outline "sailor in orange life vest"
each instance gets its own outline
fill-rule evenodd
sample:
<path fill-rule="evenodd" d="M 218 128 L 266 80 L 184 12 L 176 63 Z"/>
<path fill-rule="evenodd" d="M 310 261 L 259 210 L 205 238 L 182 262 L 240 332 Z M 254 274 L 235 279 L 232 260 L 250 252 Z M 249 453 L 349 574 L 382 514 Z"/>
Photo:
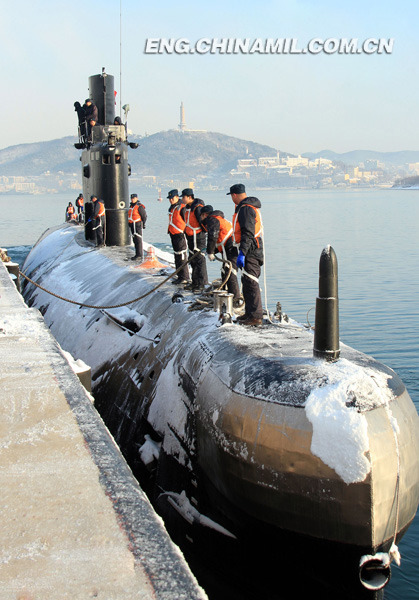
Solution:
<path fill-rule="evenodd" d="M 130 260 L 141 260 L 143 257 L 143 239 L 142 234 L 147 218 L 145 206 L 139 202 L 137 194 L 131 194 L 131 201 L 128 213 L 128 220 L 135 248 L 135 255 Z"/>
<path fill-rule="evenodd" d="M 187 258 L 187 245 L 184 232 L 186 226 L 185 219 L 185 204 L 180 202 L 179 197 L 179 193 L 177 189 L 169 190 L 167 197 L 170 203 L 168 233 L 170 234 L 175 260 L 176 271 Z M 172 280 L 172 284 L 186 284 L 190 283 L 190 279 L 188 265 L 185 265 L 178 273 L 176 278 Z"/>
<path fill-rule="evenodd" d="M 190 263 L 192 271 L 192 283 L 184 289 L 190 289 L 195 292 L 200 292 L 204 290 L 204 286 L 208 284 L 208 280 L 205 257 L 199 250 L 203 250 L 206 245 L 206 234 L 201 225 L 200 218 L 201 210 L 205 203 L 200 199 L 194 197 L 192 188 L 187 188 L 182 191 L 182 201 L 186 203 L 185 212 L 185 220 L 186 224 L 185 231 L 190 257 L 194 256 Z"/>
<path fill-rule="evenodd" d="M 80 193 L 75 202 L 77 209 L 79 222 L 83 222 L 84 202 L 84 198 L 82 193 Z"/>
<path fill-rule="evenodd" d="M 91 199 L 93 203 L 93 213 L 91 217 L 92 226 L 92 230 L 95 234 L 96 240 L 96 246 L 100 246 L 104 245 L 104 236 L 105 214 L 105 209 L 104 205 L 102 201 L 98 200 L 97 196 L 93 195 L 92 194 Z"/>
<path fill-rule="evenodd" d="M 74 207 L 70 201 L 66 209 L 66 221 L 69 221 L 73 219 L 74 211 L 75 213 Z"/>
<path fill-rule="evenodd" d="M 208 259 L 211 261 L 215 260 L 215 253 L 220 252 L 223 259 L 231 262 L 232 268 L 229 278 L 226 285 L 229 293 L 233 294 L 233 305 L 236 306 L 242 305 L 240 291 L 237 279 L 237 260 L 238 252 L 233 243 L 233 231 L 231 222 L 224 218 L 224 213 L 219 210 L 214 210 L 212 206 L 206 204 L 201 211 L 201 222 L 202 226 L 207 232 L 207 246 L 206 250 Z M 228 267 L 223 263 L 221 275 L 223 281 L 228 273 Z"/>
<path fill-rule="evenodd" d="M 262 237 L 263 231 L 260 211 L 261 203 L 256 197 L 247 197 L 244 184 L 234 184 L 228 193 L 236 206 L 232 221 L 233 229 L 233 242 L 239 250 L 237 261 L 237 267 L 243 269 L 242 280 L 243 295 L 245 303 L 245 312 L 243 316 L 238 318 L 239 323 L 246 325 L 261 326 L 263 317 L 263 312 L 260 289 L 258 280 L 263 262 L 263 242 Z"/>

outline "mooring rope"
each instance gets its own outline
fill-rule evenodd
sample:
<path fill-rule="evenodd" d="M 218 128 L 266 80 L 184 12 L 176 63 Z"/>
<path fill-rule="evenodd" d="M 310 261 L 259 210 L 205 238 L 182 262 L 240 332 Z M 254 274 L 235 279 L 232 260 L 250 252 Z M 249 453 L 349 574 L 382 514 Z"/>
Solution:
<path fill-rule="evenodd" d="M 396 511 L 395 520 L 395 528 L 393 542 L 393 546 L 395 546 L 399 523 L 400 499 L 400 449 L 397 431 L 393 422 L 389 416 L 390 424 L 392 430 L 395 442 L 397 461 L 397 472 L 395 490 Z"/>
<path fill-rule="evenodd" d="M 201 250 L 197 250 L 192 256 L 181 264 L 179 268 L 172 273 L 153 288 L 144 294 L 128 301 L 114 305 L 101 306 L 84 303 L 70 299 L 55 293 L 47 289 L 34 281 L 19 269 L 19 273 L 22 277 L 35 286 L 45 292 L 63 301 L 83 307 L 101 310 L 106 309 L 113 309 L 123 307 L 143 299 L 151 294 L 180 272 L 181 270 L 195 258 L 197 253 L 201 253 Z M 218 290 L 222 289 L 230 277 L 232 266 L 230 262 L 217 258 L 220 262 L 225 262 L 229 268 L 226 279 L 221 284 Z"/>
<path fill-rule="evenodd" d="M 19 274 L 23 276 L 28 281 L 43 291 L 61 300 L 83 307 L 95 309 L 112 309 L 126 306 L 142 299 L 148 296 L 159 288 L 173 277 L 186 265 L 193 260 L 194 256 L 192 256 L 184 262 L 181 266 L 157 285 L 146 293 L 128 301 L 116 305 L 102 306 L 93 305 L 73 300 L 59 295 L 45 288 L 31 279 L 25 274 L 19 270 Z"/>
<path fill-rule="evenodd" d="M 219 291 L 223 289 L 230 277 L 232 270 L 232 263 L 229 261 L 222 258 L 218 258 L 216 255 L 215 257 L 216 260 L 223 263 L 227 265 L 228 271 L 226 277 L 221 283 L 220 286 L 214 291 Z"/>
<path fill-rule="evenodd" d="M 278 322 L 274 322 L 271 317 L 271 314 L 268 307 L 267 292 L 266 268 L 266 257 L 265 242 L 265 238 L 262 234 L 262 242 L 263 262 L 263 276 L 264 296 L 265 310 L 269 323 L 279 326 L 280 324 Z M 260 216 L 261 220 L 262 232 L 264 235 L 264 228 L 261 214 Z"/>

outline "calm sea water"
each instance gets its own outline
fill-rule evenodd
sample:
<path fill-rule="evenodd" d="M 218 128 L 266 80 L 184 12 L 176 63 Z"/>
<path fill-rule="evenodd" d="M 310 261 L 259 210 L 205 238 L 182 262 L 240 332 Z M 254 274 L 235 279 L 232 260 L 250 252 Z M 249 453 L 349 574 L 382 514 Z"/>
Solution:
<path fill-rule="evenodd" d="M 337 255 L 339 267 L 340 337 L 342 341 L 378 359 L 393 368 L 404 382 L 415 404 L 419 407 L 419 190 L 316 191 L 310 190 L 252 192 L 249 187 L 248 195 L 256 195 L 262 201 L 266 252 L 266 294 L 268 308 L 275 309 L 277 300 L 281 302 L 283 311 L 299 321 L 314 323 L 314 310 L 318 281 L 318 263 L 323 246 L 332 245 Z M 22 259 L 44 230 L 64 221 L 65 206 L 76 198 L 77 193 L 51 196 L 0 196 L 0 246 L 8 248 L 15 261 Z M 393 566 L 391 581 L 385 591 L 385 600 L 417 600 L 419 596 L 419 516 L 415 520 L 399 546 L 402 556 L 401 567 Z M 168 248 L 167 223 L 168 200 L 158 202 L 157 190 L 138 194 L 147 207 L 149 217 L 144 238 L 162 248 Z M 196 193 L 212 206 L 225 211 L 226 217 L 231 218 L 234 209 L 230 198 L 222 192 Z M 218 275 L 218 268 L 210 264 L 210 277 Z"/>

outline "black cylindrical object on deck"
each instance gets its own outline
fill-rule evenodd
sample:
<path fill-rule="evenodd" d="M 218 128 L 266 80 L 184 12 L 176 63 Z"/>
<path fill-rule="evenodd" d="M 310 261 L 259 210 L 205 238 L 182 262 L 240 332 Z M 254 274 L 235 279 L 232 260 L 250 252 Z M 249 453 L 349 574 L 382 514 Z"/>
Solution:
<path fill-rule="evenodd" d="M 93 203 L 89 201 L 85 203 L 85 239 L 91 241 L 95 241 L 95 235 L 92 229 L 92 222 L 88 220 L 92 217 L 94 210 Z"/>
<path fill-rule="evenodd" d="M 339 317 L 338 294 L 338 271 L 337 258 L 334 250 L 330 245 L 323 249 L 320 259 L 319 266 L 319 292 L 316 302 L 316 310 L 313 354 L 316 357 L 331 361 L 337 360 L 340 354 L 339 341 Z"/>
<path fill-rule="evenodd" d="M 130 245 L 131 239 L 127 221 L 127 211 L 120 210 L 106 209 L 106 246 L 115 246 Z"/>

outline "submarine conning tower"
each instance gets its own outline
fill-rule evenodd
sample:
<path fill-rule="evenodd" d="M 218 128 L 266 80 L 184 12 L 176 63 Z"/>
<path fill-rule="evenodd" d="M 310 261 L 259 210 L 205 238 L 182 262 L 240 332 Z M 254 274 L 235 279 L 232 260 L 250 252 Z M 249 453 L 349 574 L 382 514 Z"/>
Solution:
<path fill-rule="evenodd" d="M 316 301 L 316 308 L 315 323 L 313 355 L 318 358 L 322 358 L 329 361 L 334 361 L 338 359 L 340 355 L 339 334 L 338 280 L 338 266 L 336 254 L 332 247 L 329 245 L 323 249 L 319 263 L 319 292 Z"/>
<path fill-rule="evenodd" d="M 135 149 L 139 144 L 128 144 L 126 133 L 126 125 L 115 125 L 115 104 L 114 77 L 106 73 L 104 67 L 101 74 L 89 76 L 89 97 L 98 109 L 98 124 L 90 128 L 86 124 L 85 135 L 80 137 L 80 143 L 75 146 L 84 150 L 80 159 L 82 163 L 82 178 L 83 194 L 86 201 L 85 211 L 87 222 L 93 211 L 93 205 L 90 201 L 90 197 L 94 195 L 105 204 L 105 218 L 104 243 L 109 246 L 124 246 L 130 244 L 130 235 L 128 223 L 129 193 L 128 177 L 131 173 L 131 168 L 128 162 L 128 146 Z M 91 239 L 91 231 L 86 224 L 85 239 Z"/>

